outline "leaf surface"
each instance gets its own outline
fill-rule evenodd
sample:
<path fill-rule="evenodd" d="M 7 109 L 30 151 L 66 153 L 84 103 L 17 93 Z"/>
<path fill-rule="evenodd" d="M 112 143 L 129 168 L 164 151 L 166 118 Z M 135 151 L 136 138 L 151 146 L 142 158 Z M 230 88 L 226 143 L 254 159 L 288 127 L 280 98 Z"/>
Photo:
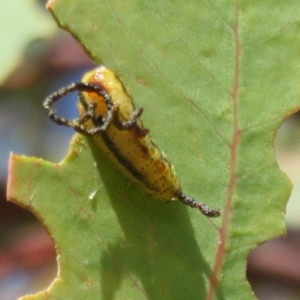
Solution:
<path fill-rule="evenodd" d="M 185 193 L 222 211 L 221 217 L 213 220 L 204 217 L 198 211 L 185 207 L 179 203 L 160 203 L 147 196 L 114 169 L 90 141 L 76 135 L 70 147 L 70 152 L 62 164 L 51 164 L 38 159 L 11 156 L 10 164 L 9 198 L 14 199 L 35 212 L 49 230 L 59 253 L 59 276 L 50 289 L 36 296 L 29 296 L 24 299 L 182 299 L 255 299 L 246 278 L 245 272 L 247 255 L 256 245 L 285 232 L 283 215 L 291 186 L 285 175 L 278 169 L 273 148 L 274 134 L 284 118 L 299 109 L 299 71 L 300 45 L 299 26 L 300 7 L 297 2 L 257 1 L 165 1 L 114 0 L 108 1 L 76 1 L 59 0 L 49 2 L 48 6 L 60 25 L 75 36 L 96 61 L 118 72 L 131 92 L 137 105 L 144 107 L 143 119 L 156 143 L 164 150 L 176 169 Z"/>

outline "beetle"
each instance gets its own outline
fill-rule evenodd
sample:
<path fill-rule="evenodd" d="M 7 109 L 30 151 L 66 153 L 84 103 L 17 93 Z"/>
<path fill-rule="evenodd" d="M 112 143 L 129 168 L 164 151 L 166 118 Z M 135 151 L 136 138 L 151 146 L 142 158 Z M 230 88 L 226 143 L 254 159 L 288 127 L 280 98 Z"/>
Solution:
<path fill-rule="evenodd" d="M 142 107 L 136 108 L 132 99 L 118 75 L 104 66 L 101 66 L 89 72 L 83 76 L 82 82 L 73 84 L 58 91 L 47 97 L 44 103 L 44 107 L 50 119 L 58 124 L 74 128 L 74 130 L 86 136 L 91 136 L 97 146 L 104 154 L 123 174 L 129 178 L 139 186 L 148 194 L 161 201 L 180 200 L 183 204 L 199 209 L 202 214 L 208 217 L 216 217 L 220 215 L 220 210 L 209 208 L 206 204 L 197 202 L 192 198 L 184 194 L 181 188 L 180 183 L 173 166 L 162 152 L 151 139 L 149 132 L 143 125 L 141 118 L 143 111 Z M 53 105 L 67 94 L 74 91 L 79 91 L 79 97 L 78 106 L 79 114 L 79 118 L 72 120 L 61 117 L 57 115 Z"/>

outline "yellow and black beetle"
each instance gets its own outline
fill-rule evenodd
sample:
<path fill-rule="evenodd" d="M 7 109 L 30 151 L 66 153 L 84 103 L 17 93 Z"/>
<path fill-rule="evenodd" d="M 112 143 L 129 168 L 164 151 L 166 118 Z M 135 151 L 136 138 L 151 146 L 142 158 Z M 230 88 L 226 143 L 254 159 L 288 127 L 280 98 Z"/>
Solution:
<path fill-rule="evenodd" d="M 84 135 L 92 136 L 95 143 L 112 162 L 128 177 L 142 188 L 149 194 L 161 201 L 178 200 L 191 207 L 200 209 L 201 213 L 208 217 L 216 217 L 220 215 L 219 209 L 211 209 L 203 203 L 197 203 L 194 199 L 189 197 L 182 192 L 180 184 L 173 167 L 164 154 L 153 142 L 149 134 L 149 130 L 144 128 L 140 117 L 143 111 L 143 108 L 136 108 L 124 85 L 115 73 L 103 66 L 101 66 L 84 75 L 81 83 L 74 84 L 62 89 L 51 95 L 45 100 L 44 105 L 50 119 L 58 124 L 74 128 L 78 132 Z M 57 116 L 56 111 L 52 108 L 53 104 L 68 93 L 76 90 L 79 91 L 79 100 L 78 104 L 79 114 L 79 119 L 71 120 Z"/>

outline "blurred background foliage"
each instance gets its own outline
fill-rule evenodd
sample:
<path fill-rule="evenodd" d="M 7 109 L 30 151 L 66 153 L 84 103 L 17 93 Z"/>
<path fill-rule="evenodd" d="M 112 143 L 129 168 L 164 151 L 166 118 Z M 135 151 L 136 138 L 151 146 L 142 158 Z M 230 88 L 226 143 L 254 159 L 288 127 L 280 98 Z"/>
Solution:
<path fill-rule="evenodd" d="M 48 287 L 56 275 L 57 270 L 54 245 L 43 227 L 31 213 L 6 200 L 7 163 L 10 152 L 38 157 L 55 162 L 61 161 L 68 151 L 68 144 L 73 133 L 71 129 L 59 127 L 49 121 L 42 107 L 42 102 L 48 94 L 69 83 L 79 81 L 83 73 L 95 66 L 78 43 L 67 33 L 59 29 L 45 7 L 45 1 L 24 0 L 0 0 L 0 36 L 2 41 L 0 55 L 0 180 L 0 299 L 12 300 L 28 293 L 35 293 Z M 258 299 L 279 300 L 286 300 L 300 299 L 300 130 L 300 113 L 298 112 L 284 121 L 277 133 L 274 145 L 276 158 L 280 167 L 290 178 L 295 185 L 287 209 L 286 220 L 289 236 L 268 242 L 258 247 L 250 254 L 247 271 L 249 280 Z M 62 115 L 73 118 L 76 114 L 76 95 L 70 95 L 58 108 Z"/>

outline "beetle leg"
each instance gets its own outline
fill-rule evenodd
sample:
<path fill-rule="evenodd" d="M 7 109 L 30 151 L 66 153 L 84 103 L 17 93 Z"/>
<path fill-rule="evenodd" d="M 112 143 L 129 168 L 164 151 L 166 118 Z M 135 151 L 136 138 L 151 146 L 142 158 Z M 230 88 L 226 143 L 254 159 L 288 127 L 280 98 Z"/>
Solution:
<path fill-rule="evenodd" d="M 85 135 L 94 135 L 106 130 L 111 123 L 116 110 L 109 94 L 102 88 L 98 86 L 90 84 L 82 83 L 75 83 L 63 88 L 58 91 L 47 97 L 43 104 L 46 111 L 50 119 L 56 123 L 68 127 L 72 127 L 76 131 Z M 96 102 L 93 102 L 89 104 L 86 103 L 80 99 L 82 104 L 86 109 L 86 113 L 80 117 L 76 119 L 71 120 L 57 115 L 56 111 L 53 107 L 54 104 L 67 94 L 77 90 L 77 91 L 94 92 L 103 98 L 107 108 L 107 116 L 104 120 L 101 115 L 95 116 Z M 91 129 L 86 129 L 84 125 L 89 119 L 94 123 L 96 127 Z"/>

